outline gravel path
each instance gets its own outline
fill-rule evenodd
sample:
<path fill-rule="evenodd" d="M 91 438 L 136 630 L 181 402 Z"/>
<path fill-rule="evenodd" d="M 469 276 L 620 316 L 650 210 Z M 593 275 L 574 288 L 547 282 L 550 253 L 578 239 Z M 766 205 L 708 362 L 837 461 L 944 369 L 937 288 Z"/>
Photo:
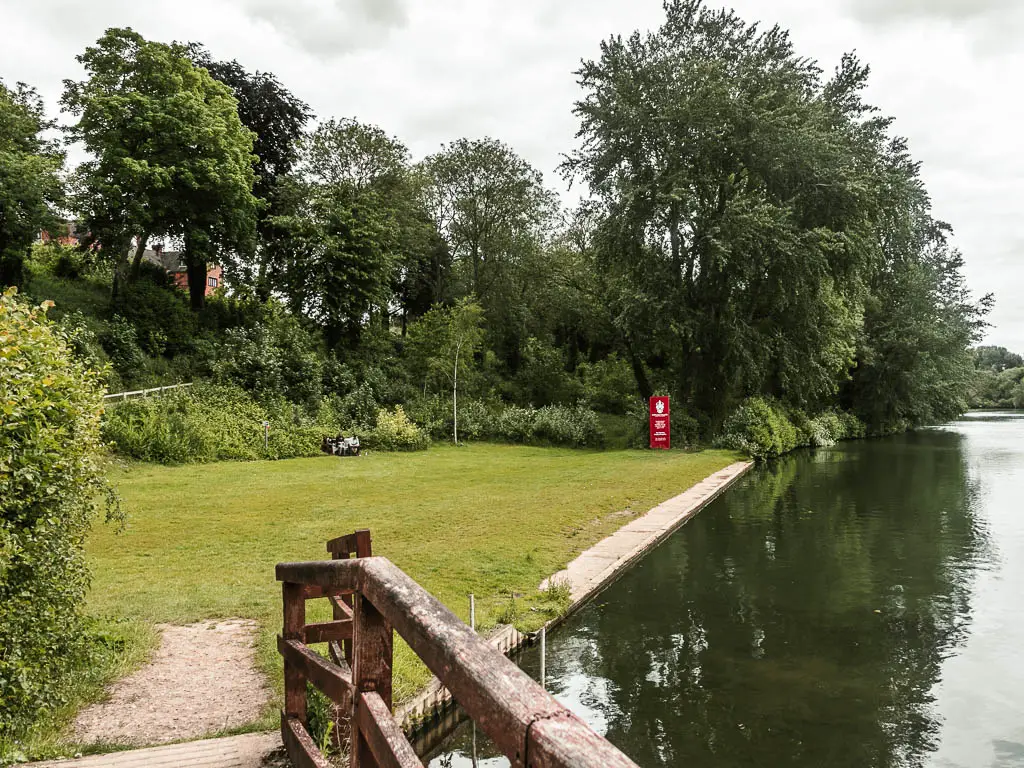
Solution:
<path fill-rule="evenodd" d="M 139 746 L 165 743 L 178 740 L 199 738 L 231 728 L 246 725 L 258 719 L 271 695 L 255 664 L 255 622 L 243 620 L 225 620 L 184 626 L 158 625 L 163 635 L 160 646 L 150 664 L 111 686 L 108 700 L 84 709 L 75 720 L 75 740 L 86 744 L 102 742 Z"/>

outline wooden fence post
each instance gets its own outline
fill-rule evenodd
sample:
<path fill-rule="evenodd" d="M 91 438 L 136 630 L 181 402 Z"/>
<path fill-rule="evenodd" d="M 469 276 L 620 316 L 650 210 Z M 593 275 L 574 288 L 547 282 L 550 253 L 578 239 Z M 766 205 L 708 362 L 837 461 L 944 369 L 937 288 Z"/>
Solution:
<path fill-rule="evenodd" d="M 392 684 L 393 640 L 392 627 L 370 601 L 357 593 L 354 597 L 353 646 L 353 708 L 351 720 L 351 768 L 374 768 L 378 765 L 371 751 L 369 743 L 359 727 L 359 708 L 363 706 L 360 695 L 364 692 L 374 692 L 380 696 L 390 713 L 392 705 Z"/>
<path fill-rule="evenodd" d="M 283 636 L 285 640 L 295 640 L 304 641 L 305 615 L 305 597 L 303 584 L 284 582 L 282 586 L 283 598 Z M 308 727 L 306 692 L 306 681 L 304 675 L 286 660 L 284 664 L 285 716 L 297 718 L 304 727 Z"/>

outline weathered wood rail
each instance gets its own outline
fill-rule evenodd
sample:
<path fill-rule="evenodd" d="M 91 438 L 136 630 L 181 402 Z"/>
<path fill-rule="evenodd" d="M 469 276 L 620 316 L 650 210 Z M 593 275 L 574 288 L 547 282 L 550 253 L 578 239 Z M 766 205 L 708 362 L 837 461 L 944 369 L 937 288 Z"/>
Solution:
<path fill-rule="evenodd" d="M 162 386 L 133 391 L 126 391 L 104 395 L 104 400 L 116 402 L 139 398 L 145 398 L 152 394 L 159 394 L 180 389 L 192 387 L 192 383 L 179 384 Z"/>
<path fill-rule="evenodd" d="M 392 714 L 392 667 L 393 631 L 397 632 L 449 690 L 462 707 L 517 768 L 636 768 L 635 764 L 550 695 L 518 667 L 469 628 L 435 598 L 385 558 L 372 556 L 369 530 L 330 541 L 331 561 L 278 564 L 276 578 L 282 582 L 284 623 L 278 646 L 284 660 L 285 702 L 280 731 L 288 753 L 296 768 L 329 768 L 329 764 L 308 732 L 306 682 L 320 689 L 343 712 L 349 713 L 349 751 L 351 768 L 408 768 L 422 765 Z M 307 599 L 329 598 L 334 609 L 334 621 L 307 624 L 304 612 Z M 331 659 L 324 658 L 307 647 L 317 642 L 328 642 Z"/>

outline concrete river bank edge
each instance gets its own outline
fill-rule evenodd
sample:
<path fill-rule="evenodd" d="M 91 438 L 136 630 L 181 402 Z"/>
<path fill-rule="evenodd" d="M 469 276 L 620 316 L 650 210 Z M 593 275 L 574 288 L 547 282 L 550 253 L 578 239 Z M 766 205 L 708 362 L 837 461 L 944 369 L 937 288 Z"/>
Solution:
<path fill-rule="evenodd" d="M 570 591 L 570 604 L 567 610 L 544 625 L 545 632 L 554 629 L 602 592 L 649 552 L 674 533 L 755 466 L 753 461 L 740 461 L 723 468 L 676 496 L 663 502 L 620 528 L 580 554 L 564 569 L 542 581 L 538 588 L 543 590 L 554 584 L 568 584 Z M 451 697 L 435 677 L 417 696 L 396 709 L 395 715 L 420 755 L 430 751 L 447 733 L 448 729 L 438 726 L 451 720 L 446 713 L 451 707 Z M 531 634 L 521 633 L 510 625 L 499 626 L 487 639 L 490 643 L 507 655 L 513 654 L 525 646 L 533 643 L 541 630 Z"/>

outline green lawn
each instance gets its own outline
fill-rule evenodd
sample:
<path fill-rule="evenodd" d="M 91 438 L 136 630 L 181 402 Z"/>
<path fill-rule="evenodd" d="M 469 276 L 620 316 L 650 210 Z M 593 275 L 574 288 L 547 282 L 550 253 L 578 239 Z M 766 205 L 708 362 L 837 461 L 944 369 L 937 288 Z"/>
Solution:
<path fill-rule="evenodd" d="M 550 606 L 536 596 L 539 581 L 560 569 L 578 553 L 629 520 L 622 511 L 640 514 L 737 459 L 731 452 L 581 451 L 479 444 L 466 447 L 439 447 L 417 454 L 373 454 L 351 459 L 325 457 L 274 462 L 228 463 L 174 467 L 134 464 L 111 471 L 129 518 L 123 533 L 98 525 L 88 544 L 94 579 L 88 608 L 118 635 L 128 638 L 129 657 L 138 658 L 139 647 L 156 636 L 147 626 L 159 622 L 182 623 L 217 617 L 249 617 L 261 622 L 259 662 L 279 687 L 281 674 L 273 639 L 280 627 L 280 589 L 273 576 L 276 562 L 326 558 L 325 541 L 363 527 L 372 529 L 375 554 L 386 556 L 466 619 L 469 592 L 477 594 L 478 622 L 486 626 L 513 613 L 527 629 L 538 626 Z M 396 701 L 413 694 L 429 675 L 403 644 L 396 645 Z M 311 621 L 327 614 L 325 600 L 309 603 Z M 524 595 L 510 612 L 511 592 Z"/>

